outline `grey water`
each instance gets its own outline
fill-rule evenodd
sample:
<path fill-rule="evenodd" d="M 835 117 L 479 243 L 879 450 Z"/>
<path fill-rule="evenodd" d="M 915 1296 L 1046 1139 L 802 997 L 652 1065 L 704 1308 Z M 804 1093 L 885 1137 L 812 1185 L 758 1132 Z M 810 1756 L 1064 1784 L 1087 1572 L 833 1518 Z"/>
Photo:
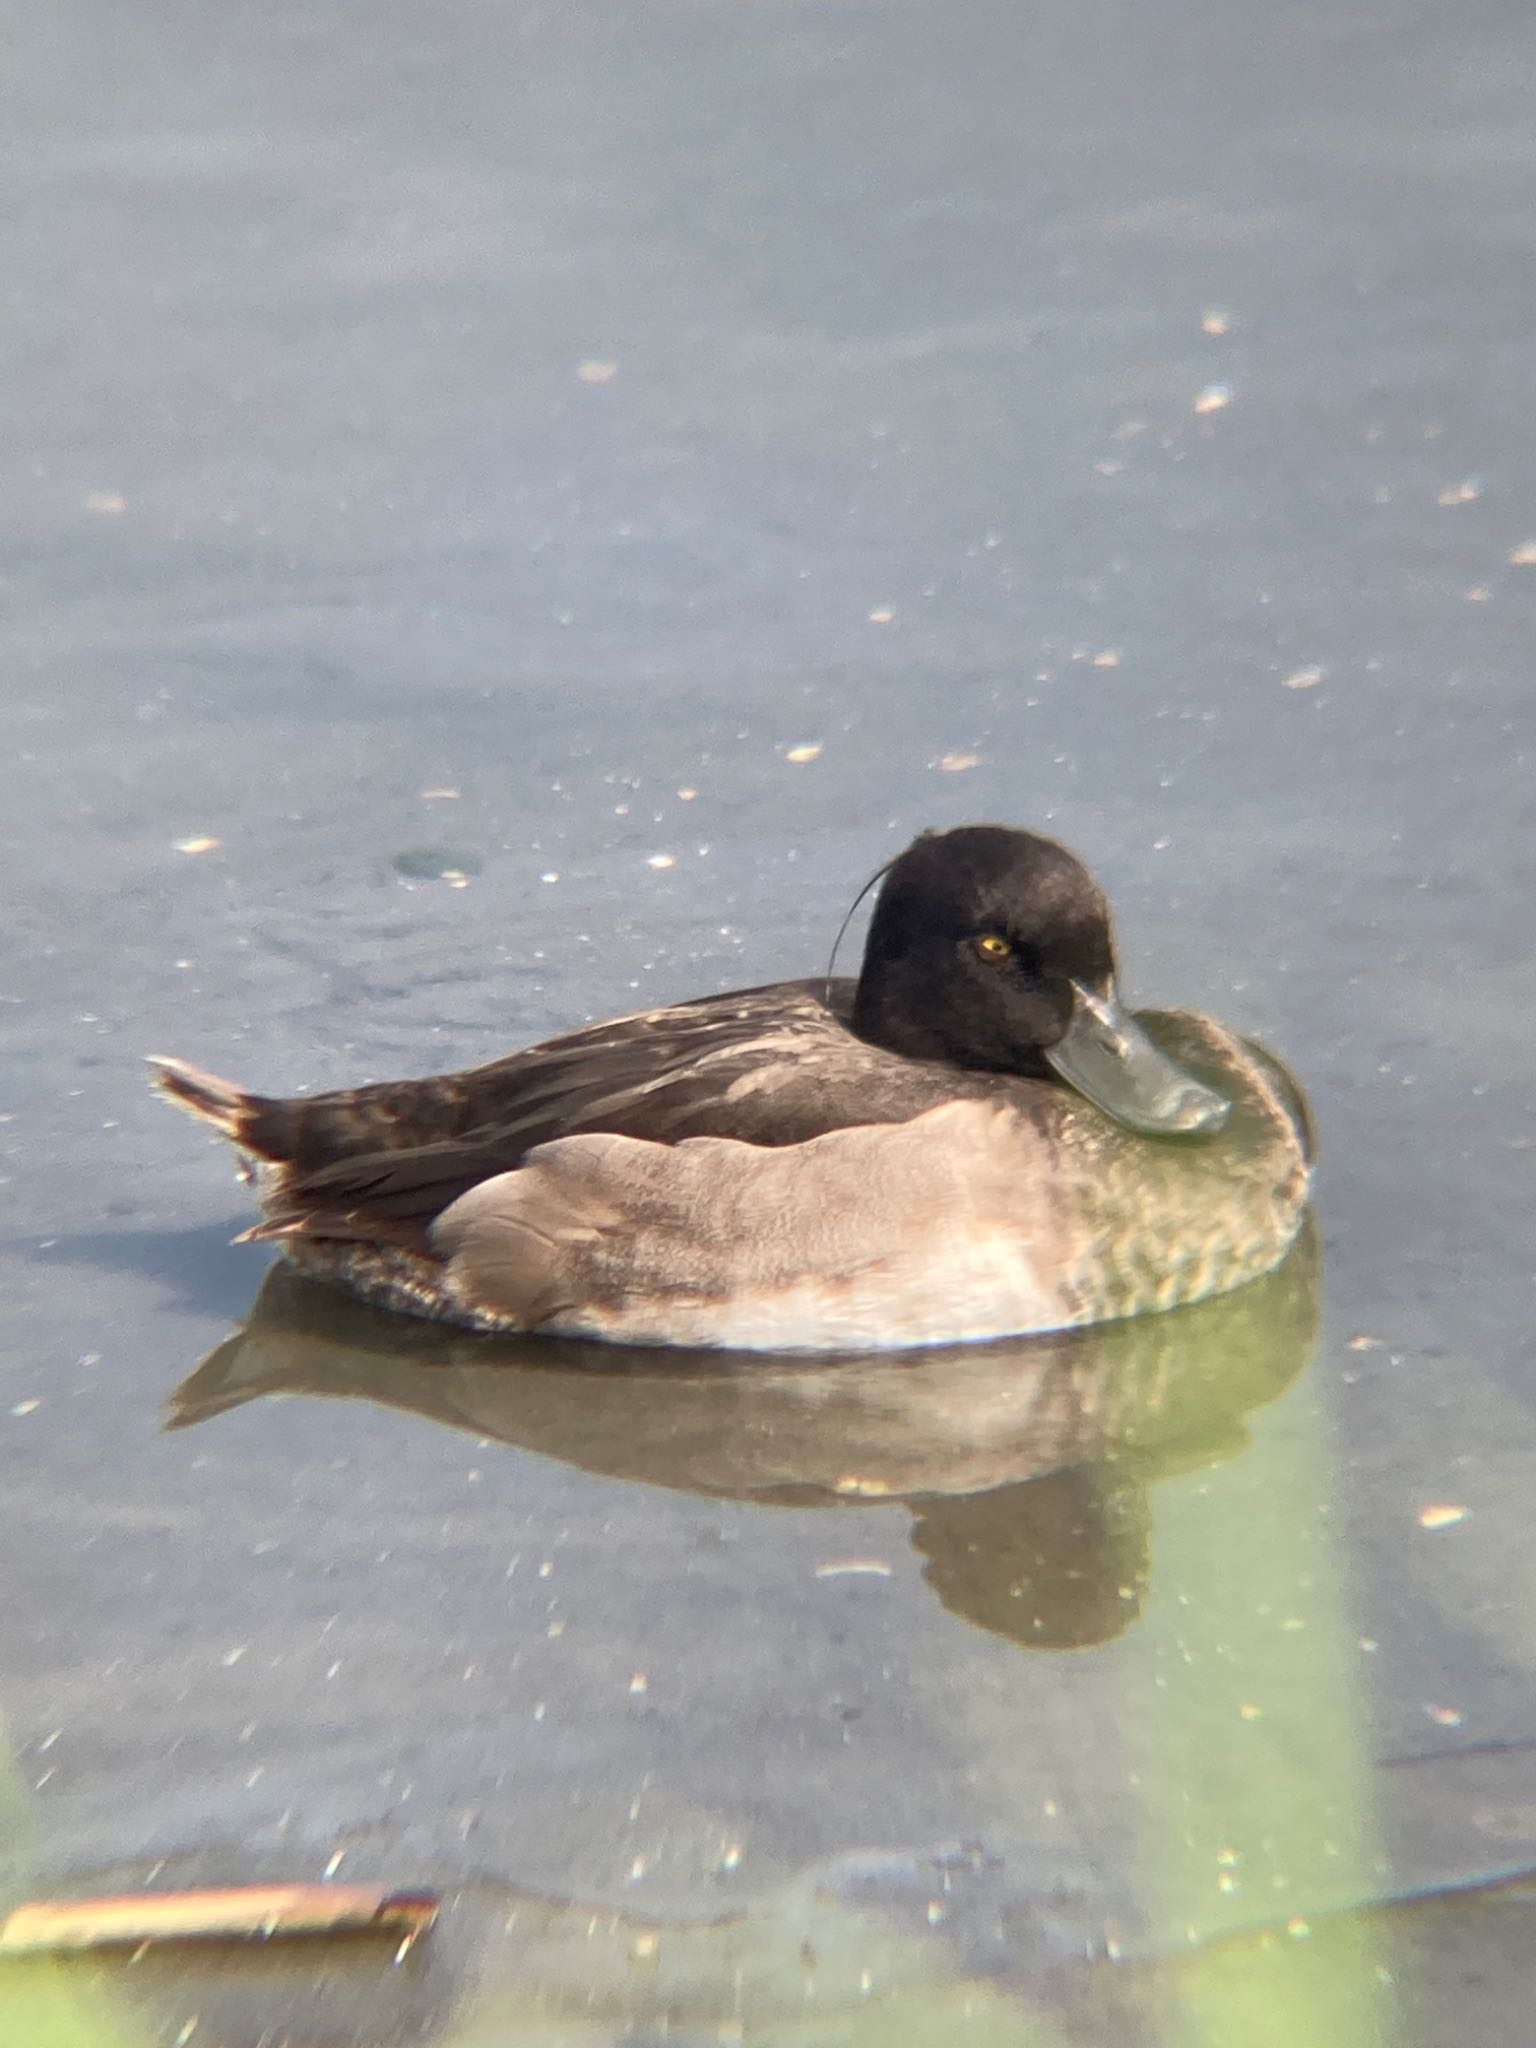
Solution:
<path fill-rule="evenodd" d="M 1533 1207 L 1536 1190 L 1530 649 L 1536 624 L 1536 24 L 1515 0 L 1057 5 L 888 0 L 229 7 L 78 4 L 8 12 L 0 663 L 0 874 L 4 874 L 0 1709 L 13 1762 L 0 1801 L 5 1893 L 330 1874 L 436 1886 L 456 1905 L 407 1964 L 158 1958 L 90 1984 L 148 2038 L 315 2042 L 984 2041 L 1525 2043 L 1529 1902 L 1484 1880 L 1536 1867 Z M 1062 836 L 1106 883 L 1135 1000 L 1210 1009 L 1278 1048 L 1308 1083 L 1322 1139 L 1317 1242 L 1254 1297 L 1084 1341 L 831 1370 L 483 1350 L 268 1281 L 229 1157 L 148 1095 L 140 1056 L 171 1051 L 278 1093 L 467 1064 L 592 1016 L 819 968 L 857 885 L 917 828 L 981 817 Z"/>

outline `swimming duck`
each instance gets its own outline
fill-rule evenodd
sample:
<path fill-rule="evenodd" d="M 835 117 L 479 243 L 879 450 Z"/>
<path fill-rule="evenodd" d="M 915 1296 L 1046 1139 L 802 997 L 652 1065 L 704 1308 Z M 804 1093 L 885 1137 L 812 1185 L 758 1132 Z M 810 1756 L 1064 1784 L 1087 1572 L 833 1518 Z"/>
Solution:
<path fill-rule="evenodd" d="M 264 1219 L 247 1237 L 278 1241 L 295 1265 L 389 1306 L 486 1330 L 534 1330 L 632 1343 L 818 1351 L 913 1347 L 1059 1329 L 1172 1308 L 1236 1287 L 1278 1264 L 1304 1219 L 1312 1152 L 1307 1107 L 1296 1083 L 1272 1055 L 1203 1014 L 1129 1012 L 1118 996 L 1109 907 L 1086 867 L 1061 845 L 1030 832 L 981 824 L 920 836 L 884 870 L 857 981 L 815 978 L 714 995 L 577 1030 L 468 1071 L 296 1098 L 260 1096 L 178 1060 L 155 1059 L 157 1086 L 254 1160 Z"/>

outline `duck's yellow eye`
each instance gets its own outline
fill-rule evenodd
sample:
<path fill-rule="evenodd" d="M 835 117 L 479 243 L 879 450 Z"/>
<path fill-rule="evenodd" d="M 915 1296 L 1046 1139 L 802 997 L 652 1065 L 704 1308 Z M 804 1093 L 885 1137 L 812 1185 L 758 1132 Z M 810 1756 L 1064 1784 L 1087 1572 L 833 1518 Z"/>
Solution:
<path fill-rule="evenodd" d="M 1011 943 L 1008 939 L 997 933 L 985 933 L 976 937 L 973 943 L 977 952 L 984 960 L 994 963 L 1002 961 L 1011 955 L 1013 948 Z"/>

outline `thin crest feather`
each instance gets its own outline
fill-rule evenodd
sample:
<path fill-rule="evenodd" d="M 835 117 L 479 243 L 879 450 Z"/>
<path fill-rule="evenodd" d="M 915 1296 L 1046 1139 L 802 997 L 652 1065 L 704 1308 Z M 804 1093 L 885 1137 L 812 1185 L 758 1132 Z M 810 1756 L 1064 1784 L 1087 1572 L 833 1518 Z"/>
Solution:
<path fill-rule="evenodd" d="M 824 1002 L 831 1007 L 831 990 L 837 953 L 850 925 L 860 906 L 870 892 L 891 870 L 902 856 L 898 853 L 885 862 L 863 885 L 844 916 L 834 940 L 824 977 Z"/>

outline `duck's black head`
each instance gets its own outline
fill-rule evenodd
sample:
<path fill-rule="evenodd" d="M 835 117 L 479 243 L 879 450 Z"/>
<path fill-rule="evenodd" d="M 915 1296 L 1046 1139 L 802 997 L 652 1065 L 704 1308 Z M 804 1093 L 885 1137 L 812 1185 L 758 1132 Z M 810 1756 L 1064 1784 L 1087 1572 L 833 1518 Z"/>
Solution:
<path fill-rule="evenodd" d="M 1115 972 L 1108 905 L 1088 870 L 1067 849 L 1033 833 L 982 824 L 921 836 L 889 868 L 871 920 L 854 1010 L 854 1029 L 864 1038 L 906 1055 L 1007 1072 L 1045 1073 L 1044 1052 L 1063 1038 L 1073 1013 L 1073 981 L 1102 988 Z"/>
<path fill-rule="evenodd" d="M 1130 1128 L 1160 1135 L 1210 1132 L 1224 1120 L 1229 1105 L 1169 1061 L 1118 1001 L 1109 907 L 1084 864 L 1059 844 L 1024 830 L 982 824 L 920 835 L 886 873 L 869 929 L 851 1022 L 858 1036 L 899 1054 L 1017 1076 L 1055 1074 Z"/>

